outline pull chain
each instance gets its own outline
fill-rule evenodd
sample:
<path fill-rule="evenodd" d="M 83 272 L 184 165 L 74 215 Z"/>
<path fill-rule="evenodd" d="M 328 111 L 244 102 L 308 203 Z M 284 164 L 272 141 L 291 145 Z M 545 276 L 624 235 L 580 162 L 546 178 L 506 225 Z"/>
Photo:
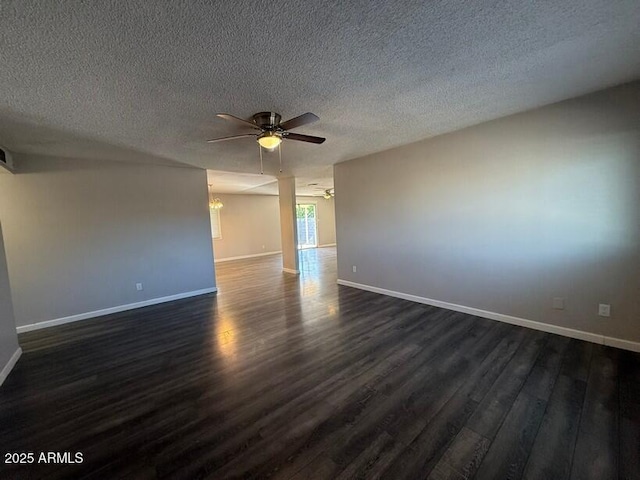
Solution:
<path fill-rule="evenodd" d="M 260 173 L 263 174 L 263 158 L 262 149 L 260 145 L 258 144 L 259 149 L 260 161 Z"/>
<path fill-rule="evenodd" d="M 281 146 L 282 142 L 281 141 L 278 145 L 279 157 L 279 172 L 282 173 L 282 161 L 281 150 Z"/>

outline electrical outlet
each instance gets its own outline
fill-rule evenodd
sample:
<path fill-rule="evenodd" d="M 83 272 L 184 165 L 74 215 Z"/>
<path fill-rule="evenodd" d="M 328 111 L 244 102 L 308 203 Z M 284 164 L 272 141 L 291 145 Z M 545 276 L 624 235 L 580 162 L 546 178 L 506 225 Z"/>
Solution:
<path fill-rule="evenodd" d="M 354 264 L 352 267 L 352 272 L 355 273 L 357 272 L 357 268 Z"/>
<path fill-rule="evenodd" d="M 557 297 L 553 298 L 553 309 L 562 310 L 564 310 L 565 306 L 565 299 L 562 297 Z"/>
<path fill-rule="evenodd" d="M 136 283 L 136 290 L 139 291 L 143 291 L 143 284 L 141 283 Z"/>
<path fill-rule="evenodd" d="M 604 317 L 610 317 L 610 305 L 608 304 L 599 304 L 598 315 Z"/>

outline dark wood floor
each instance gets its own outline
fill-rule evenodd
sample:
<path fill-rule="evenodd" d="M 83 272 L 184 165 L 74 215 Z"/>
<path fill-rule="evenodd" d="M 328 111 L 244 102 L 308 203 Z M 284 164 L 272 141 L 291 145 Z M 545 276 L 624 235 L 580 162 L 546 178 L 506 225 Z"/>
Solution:
<path fill-rule="evenodd" d="M 24 356 L 0 390 L 0 440 L 3 452 L 40 451 L 83 452 L 84 462 L 78 465 L 1 466 L 0 478 L 43 478 L 142 479 L 146 478 L 411 479 L 640 479 L 640 355 L 630 353 L 336 285 L 335 249 L 305 250 L 300 278 L 281 273 L 279 256 L 218 264 L 219 294 L 189 299 L 21 335 Z"/>

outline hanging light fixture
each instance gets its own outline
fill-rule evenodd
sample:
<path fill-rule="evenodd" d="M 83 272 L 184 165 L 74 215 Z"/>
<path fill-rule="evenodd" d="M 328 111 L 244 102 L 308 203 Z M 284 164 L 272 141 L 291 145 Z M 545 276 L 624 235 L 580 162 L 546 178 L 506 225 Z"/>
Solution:
<path fill-rule="evenodd" d="M 212 199 L 212 194 L 211 189 L 212 185 L 210 183 L 208 186 L 209 193 L 208 191 L 209 199 L 209 207 L 212 209 L 218 210 L 222 208 L 224 205 L 222 201 L 217 197 Z"/>
<path fill-rule="evenodd" d="M 257 140 L 260 146 L 270 151 L 274 150 L 274 149 L 280 145 L 282 138 L 277 132 L 271 131 L 266 131 L 259 136 Z"/>
<path fill-rule="evenodd" d="M 333 188 L 325 190 L 325 191 L 323 195 L 324 198 L 328 200 L 335 196 L 335 192 Z"/>

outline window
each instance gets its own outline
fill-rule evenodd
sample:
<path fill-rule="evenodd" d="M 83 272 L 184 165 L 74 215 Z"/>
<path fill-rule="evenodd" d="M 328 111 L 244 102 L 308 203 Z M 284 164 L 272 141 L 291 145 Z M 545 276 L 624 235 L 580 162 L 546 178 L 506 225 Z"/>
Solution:
<path fill-rule="evenodd" d="M 215 208 L 210 208 L 210 218 L 212 237 L 214 239 L 221 239 L 220 212 L 220 210 Z"/>

